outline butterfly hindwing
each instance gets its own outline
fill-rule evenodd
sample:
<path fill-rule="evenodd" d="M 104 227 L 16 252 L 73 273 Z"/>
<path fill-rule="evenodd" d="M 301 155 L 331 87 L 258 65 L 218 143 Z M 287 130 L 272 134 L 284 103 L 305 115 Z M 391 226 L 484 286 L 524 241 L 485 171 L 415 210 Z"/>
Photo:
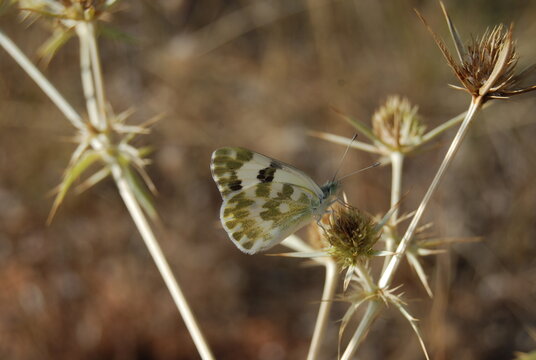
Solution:
<path fill-rule="evenodd" d="M 291 184 L 273 183 L 259 183 L 232 194 L 223 202 L 220 214 L 221 221 L 230 238 L 240 250 L 251 254 L 265 250 L 275 245 L 308 223 L 313 219 L 313 209 L 318 200 L 315 193 L 305 188 Z"/>

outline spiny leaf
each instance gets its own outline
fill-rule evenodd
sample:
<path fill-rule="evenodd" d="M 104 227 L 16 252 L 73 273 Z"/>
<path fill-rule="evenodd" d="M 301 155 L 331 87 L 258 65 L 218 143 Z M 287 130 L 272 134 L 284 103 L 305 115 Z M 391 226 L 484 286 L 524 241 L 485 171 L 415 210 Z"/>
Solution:
<path fill-rule="evenodd" d="M 343 284 L 343 291 L 346 291 L 350 282 L 355 271 L 355 267 L 353 266 L 349 266 L 346 271 Z"/>
<path fill-rule="evenodd" d="M 90 166 L 97 161 L 101 159 L 101 155 L 99 153 L 92 151 L 85 151 L 79 158 L 76 162 L 72 163 L 66 170 L 64 177 L 60 185 L 54 202 L 51 211 L 47 220 L 47 224 L 50 224 L 57 210 L 63 201 L 66 194 L 74 181 Z"/>
<path fill-rule="evenodd" d="M 81 184 L 80 185 L 76 187 L 76 191 L 78 195 L 79 194 L 85 191 L 91 187 L 95 185 L 107 177 L 111 172 L 109 168 L 105 167 L 103 168 L 92 175 Z"/>
<path fill-rule="evenodd" d="M 425 273 L 419 261 L 415 255 L 411 252 L 407 251 L 406 255 L 409 263 L 415 271 L 430 298 L 433 298 L 433 294 L 430 287 Z"/>
<path fill-rule="evenodd" d="M 342 118 L 350 124 L 355 127 L 357 131 L 358 131 L 374 142 L 378 142 L 382 143 L 381 141 L 372 131 L 366 124 L 362 122 L 350 117 L 343 113 L 339 110 L 333 107 L 332 106 L 332 110 L 335 112 Z"/>
<path fill-rule="evenodd" d="M 399 203 L 397 203 L 379 220 L 375 227 L 375 231 L 380 231 L 383 227 L 389 220 L 398 208 L 399 207 Z"/>
<path fill-rule="evenodd" d="M 349 322 L 361 304 L 362 304 L 369 298 L 364 296 L 364 297 L 356 302 L 352 303 L 346 312 L 341 320 L 341 324 L 339 330 L 338 349 L 339 355 L 342 341 L 343 334 Z"/>
<path fill-rule="evenodd" d="M 138 41 L 135 37 L 115 27 L 114 27 L 100 23 L 98 28 L 99 32 L 99 35 L 109 38 L 113 40 L 117 40 L 131 45 L 135 45 Z"/>
<path fill-rule="evenodd" d="M 394 304 L 406 319 L 407 319 L 417 336 L 422 349 L 427 360 L 430 360 L 429 356 L 427 352 L 426 347 L 416 323 L 418 319 L 416 319 L 410 315 L 408 311 L 399 303 Z"/>
<path fill-rule="evenodd" d="M 66 44 L 69 39 L 73 36 L 73 31 L 68 29 L 60 28 L 56 28 L 52 35 L 40 46 L 37 52 L 45 66 L 48 65 L 54 56 L 61 47 Z"/>
<path fill-rule="evenodd" d="M 376 154 L 383 154 L 375 145 L 373 145 L 355 140 L 352 143 L 351 139 L 341 136 L 335 135 L 330 133 L 315 131 L 308 131 L 308 134 L 315 137 L 338 144 L 351 147 L 360 150 Z M 387 163 L 391 160 L 387 161 L 382 159 L 380 162 L 383 164 Z M 388 157 L 385 159 L 389 159 Z"/>
<path fill-rule="evenodd" d="M 127 181 L 131 187 L 137 200 L 141 206 L 149 216 L 153 219 L 157 219 L 157 213 L 154 207 L 150 193 L 146 191 L 146 190 L 139 178 L 138 174 L 133 171 L 131 167 L 127 164 L 122 164 L 122 168 L 125 175 Z"/>
<path fill-rule="evenodd" d="M 454 43 L 460 62 L 463 62 L 466 54 L 465 49 L 462 42 L 457 30 L 449 16 L 443 2 L 440 1 L 440 4 L 448 25 L 449 29 L 450 32 L 453 39 Z"/>
<path fill-rule="evenodd" d="M 479 242 L 483 240 L 483 237 L 450 237 L 434 238 L 419 240 L 417 243 L 420 248 L 430 248 L 439 246 L 444 245 L 449 245 L 457 243 L 462 243 Z"/>
<path fill-rule="evenodd" d="M 325 251 L 316 251 L 314 252 L 294 252 L 286 253 L 270 254 L 265 254 L 268 256 L 293 257 L 296 258 L 312 258 L 323 257 L 327 257 L 330 255 Z"/>
<path fill-rule="evenodd" d="M 391 256 L 396 255 L 396 252 L 384 250 L 376 250 L 371 253 L 372 256 L 384 257 L 382 256 Z"/>

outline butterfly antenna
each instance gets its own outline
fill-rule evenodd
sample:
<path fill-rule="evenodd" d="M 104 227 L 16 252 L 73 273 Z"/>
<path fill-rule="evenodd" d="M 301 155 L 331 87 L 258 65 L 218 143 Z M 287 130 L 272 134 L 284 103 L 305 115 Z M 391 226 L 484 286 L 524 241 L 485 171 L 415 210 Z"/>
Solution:
<path fill-rule="evenodd" d="M 339 165 L 332 179 L 332 182 L 335 182 L 335 180 L 342 166 L 344 160 L 353 142 L 354 142 L 358 135 L 359 134 L 355 133 L 352 138 L 350 142 L 349 142 L 343 155 L 341 158 Z"/>
<path fill-rule="evenodd" d="M 339 181 L 341 181 L 346 178 L 350 176 L 366 170 L 382 165 L 381 164 L 380 162 L 376 162 L 371 165 L 366 167 L 350 173 L 345 175 L 338 180 Z"/>

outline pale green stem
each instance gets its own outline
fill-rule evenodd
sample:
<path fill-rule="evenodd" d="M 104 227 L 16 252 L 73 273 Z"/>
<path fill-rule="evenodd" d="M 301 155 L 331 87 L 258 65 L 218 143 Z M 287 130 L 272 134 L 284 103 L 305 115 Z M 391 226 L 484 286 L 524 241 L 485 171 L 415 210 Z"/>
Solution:
<path fill-rule="evenodd" d="M 331 308 L 339 274 L 336 262 L 331 257 L 328 256 L 324 257 L 315 257 L 310 259 L 326 267 L 326 273 L 324 287 L 321 301 L 309 350 L 307 360 L 313 360 L 318 359 L 324 336 L 329 319 L 329 315 Z M 298 252 L 311 253 L 315 252 L 315 250 L 307 244 L 299 237 L 293 234 L 286 238 L 281 244 Z"/>
<path fill-rule="evenodd" d="M 463 112 L 445 122 L 423 135 L 421 144 L 427 143 L 445 131 L 455 126 L 464 120 L 467 114 L 467 112 Z"/>
<path fill-rule="evenodd" d="M 367 309 L 347 347 L 340 360 L 349 360 L 351 359 L 360 343 L 364 340 L 372 324 L 379 313 L 381 305 L 377 300 L 372 300 L 368 302 Z M 362 264 L 358 263 L 356 266 L 356 271 L 364 283 L 366 292 L 371 293 L 375 292 L 377 288 L 367 270 Z M 353 349 L 353 351 L 349 353 L 349 349 Z"/>
<path fill-rule="evenodd" d="M 400 242 L 395 255 L 391 259 L 379 280 L 378 285 L 381 289 L 388 287 L 413 235 L 422 216 L 432 196 L 436 190 L 445 172 L 459 148 L 468 130 L 478 111 L 482 106 L 483 97 L 473 98 L 465 117 L 452 142 L 432 182 L 422 200 L 404 236 Z M 351 340 L 347 346 L 340 360 L 350 360 L 356 352 L 359 345 L 365 337 L 370 327 L 380 311 L 380 305 L 376 302 L 371 302 L 368 307 L 358 327 Z"/>
<path fill-rule="evenodd" d="M 47 79 L 43 75 L 35 66 L 21 51 L 1 30 L 0 32 L 0 44 L 6 51 L 22 68 L 51 100 L 71 123 L 75 127 L 81 130 L 85 128 L 82 118 L 77 112 Z"/>
<path fill-rule="evenodd" d="M 88 114 L 89 120 L 96 129 L 104 130 L 101 126 L 102 122 L 99 115 L 95 91 L 95 86 L 92 72 L 90 50 L 88 38 L 91 37 L 85 22 L 78 22 L 75 28 L 79 39 L 80 47 L 80 60 L 81 78 L 83 91 L 86 102 L 86 107 Z"/>
<path fill-rule="evenodd" d="M 210 360 L 214 359 L 199 329 L 184 297 L 158 245 L 150 227 L 147 222 L 119 165 L 113 158 L 107 158 L 121 195 L 150 252 L 153 257 L 188 328 L 203 360 Z M 28 59 L 13 42 L 0 31 L 0 44 L 35 82 L 74 126 L 84 132 L 85 128 L 82 118 L 58 91 Z M 107 139 L 100 137 L 94 137 L 91 143 L 96 150 L 105 150 L 108 145 Z M 93 85 L 92 77 L 82 76 L 88 82 L 86 86 L 89 91 Z M 81 51 L 84 46 L 81 40 Z M 83 64 L 89 66 L 84 59 Z M 94 109 L 93 105 L 89 106 Z"/>
<path fill-rule="evenodd" d="M 202 359 L 205 360 L 213 360 L 214 358 L 189 306 L 172 272 L 144 214 L 137 201 L 125 177 L 121 168 L 117 163 L 112 166 L 112 172 L 120 193 L 143 239 L 165 282 L 193 340 Z"/>
<path fill-rule="evenodd" d="M 389 220 L 391 226 L 390 233 L 386 234 L 386 250 L 390 252 L 394 251 L 396 244 L 395 233 L 399 210 L 401 194 L 402 178 L 402 174 L 404 159 L 404 154 L 398 151 L 394 151 L 390 154 L 392 178 L 391 187 L 391 201 L 390 203 L 391 209 L 396 208 Z M 386 268 L 390 260 L 391 256 L 386 256 L 384 261 L 383 270 Z"/>
<path fill-rule="evenodd" d="M 97 103 L 97 108 L 100 120 L 101 128 L 105 129 L 109 128 L 109 124 L 105 110 L 105 97 L 102 76 L 102 71 L 99 52 L 96 40 L 96 36 L 94 24 L 91 21 L 84 24 L 86 24 L 88 36 L 87 40 L 88 42 L 88 47 L 90 55 L 93 79 L 95 86 L 95 92 Z"/>
<path fill-rule="evenodd" d="M 372 324 L 378 315 L 381 307 L 381 304 L 377 301 L 369 301 L 367 308 L 360 322 L 358 327 L 355 332 L 347 346 L 342 356 L 341 355 L 341 360 L 351 360 L 361 342 L 365 339 Z"/>
<path fill-rule="evenodd" d="M 149 251 L 182 317 L 202 359 L 207 360 L 213 360 L 214 358 L 189 306 L 169 266 L 154 234 L 129 184 L 123 171 L 116 158 L 108 156 L 107 160 L 121 196 Z M 80 41 L 82 82 L 88 110 L 93 124 L 99 124 L 100 128 L 109 122 L 100 116 L 106 116 L 100 112 L 98 103 L 104 103 L 104 99 L 98 99 L 105 94 L 103 89 L 96 90 L 97 87 L 102 87 L 102 81 L 96 82 L 95 79 L 101 79 L 99 75 L 94 74 L 95 71 L 100 72 L 100 64 L 91 56 L 99 56 L 96 49 L 95 34 L 92 27 L 87 27 L 88 23 L 80 22 L 76 27 Z M 111 144 L 105 135 L 94 138 L 91 145 L 99 150 L 107 150 Z"/>
<path fill-rule="evenodd" d="M 336 288 L 339 273 L 337 263 L 331 258 L 323 258 L 322 262 L 326 270 L 324 288 L 315 326 L 312 339 L 310 345 L 307 360 L 315 360 L 319 358 L 320 351 L 325 335 L 327 325 L 329 320 L 329 316 Z"/>
<path fill-rule="evenodd" d="M 483 97 L 479 97 L 472 99 L 470 106 L 464 119 L 444 158 L 442 163 L 421 202 L 406 231 L 397 248 L 396 253 L 392 258 L 384 272 L 383 272 L 378 284 L 380 288 L 384 288 L 388 287 L 401 260 L 414 234 L 420 220 L 432 196 L 437 189 L 440 182 L 451 162 L 458 150 L 471 124 L 482 104 Z"/>
<path fill-rule="evenodd" d="M 394 225 L 397 221 L 398 217 L 399 209 L 398 210 L 401 195 L 402 177 L 402 173 L 404 158 L 404 154 L 395 151 L 390 154 L 392 169 L 391 195 L 391 209 L 395 208 L 389 222 Z"/>
<path fill-rule="evenodd" d="M 461 113 L 431 130 L 424 135 L 423 134 L 421 145 L 422 145 L 432 140 L 439 135 L 445 131 L 453 127 L 464 120 L 467 114 L 467 110 L 466 112 Z M 487 102 L 482 105 L 482 109 L 487 109 L 490 105 L 496 102 Z"/>

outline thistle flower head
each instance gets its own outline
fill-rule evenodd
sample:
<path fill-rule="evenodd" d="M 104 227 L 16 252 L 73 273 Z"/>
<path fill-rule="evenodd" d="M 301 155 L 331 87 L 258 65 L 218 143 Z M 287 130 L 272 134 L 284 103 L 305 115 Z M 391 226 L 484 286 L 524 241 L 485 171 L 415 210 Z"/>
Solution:
<path fill-rule="evenodd" d="M 397 96 L 390 96 L 384 104 L 375 113 L 372 118 L 373 132 L 384 144 L 400 152 L 406 152 L 410 150 L 421 143 L 425 128 L 418 113 L 418 106 L 412 106 L 408 99 Z"/>
<path fill-rule="evenodd" d="M 326 239 L 331 245 L 328 251 L 341 265 L 344 268 L 355 265 L 357 262 L 374 255 L 373 247 L 380 237 L 380 229 L 371 217 L 364 214 L 353 208 L 342 208 L 335 211 L 330 220 L 330 225 L 326 232 Z"/>
<path fill-rule="evenodd" d="M 90 21 L 98 18 L 119 0 L 18 0 L 21 9 L 26 10 L 40 14 L 59 18 L 65 20 Z"/>
<path fill-rule="evenodd" d="M 452 36 L 460 63 L 456 62 L 441 39 L 436 35 L 421 15 L 417 13 L 433 37 L 448 63 L 461 83 L 463 87 L 453 86 L 453 87 L 467 91 L 475 98 L 482 97 L 486 99 L 497 98 L 504 98 L 529 91 L 536 90 L 536 85 L 525 87 L 521 85 L 522 80 L 532 71 L 533 67 L 516 74 L 516 68 L 519 57 L 515 48 L 515 42 L 512 37 L 513 27 L 505 28 L 502 24 L 493 28 L 491 31 L 487 30 L 481 37 L 473 38 L 468 45 L 464 46 L 443 4 L 441 3 L 442 8 Z"/>

